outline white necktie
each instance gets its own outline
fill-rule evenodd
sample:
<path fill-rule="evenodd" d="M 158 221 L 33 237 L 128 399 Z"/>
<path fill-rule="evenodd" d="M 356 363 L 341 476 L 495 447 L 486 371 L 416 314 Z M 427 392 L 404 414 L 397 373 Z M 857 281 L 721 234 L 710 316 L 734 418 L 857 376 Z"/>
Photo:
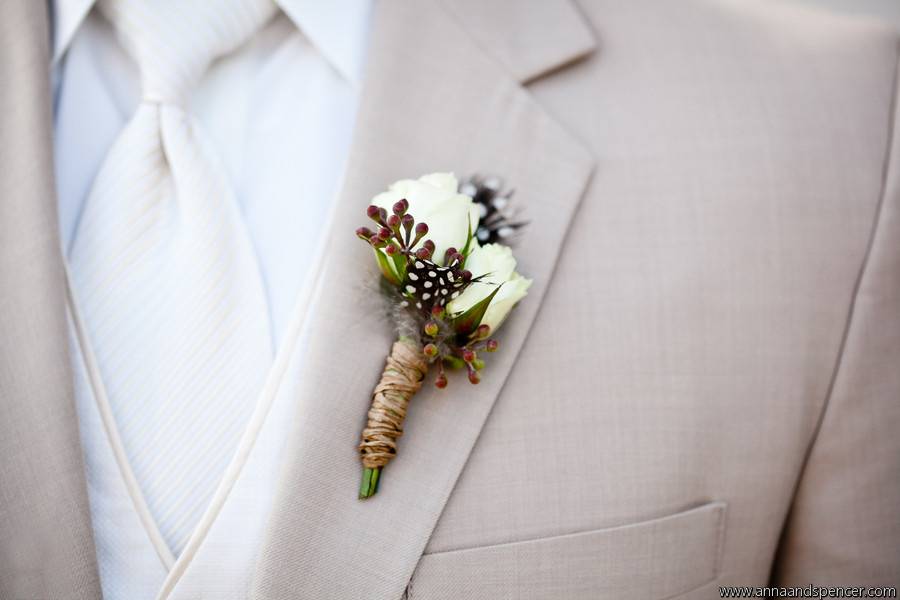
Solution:
<path fill-rule="evenodd" d="M 271 364 L 273 352 L 266 299 L 256 259 L 227 179 L 187 108 L 187 97 L 212 60 L 237 48 L 275 13 L 272 0 L 100 0 L 98 5 L 133 58 L 141 74 L 142 101 L 105 160 L 87 200 L 69 255 L 74 288 L 128 460 L 162 536 L 176 556 L 184 548 L 232 457 Z"/>

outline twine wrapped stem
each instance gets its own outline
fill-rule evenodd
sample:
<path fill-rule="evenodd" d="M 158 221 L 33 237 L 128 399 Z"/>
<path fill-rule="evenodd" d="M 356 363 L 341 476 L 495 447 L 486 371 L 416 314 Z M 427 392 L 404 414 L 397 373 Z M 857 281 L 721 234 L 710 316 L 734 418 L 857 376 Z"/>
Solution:
<path fill-rule="evenodd" d="M 377 492 L 381 470 L 397 454 L 397 441 L 403 432 L 403 426 L 409 401 L 419 391 L 428 368 L 428 363 L 420 344 L 408 338 L 401 338 L 393 344 L 380 379 L 373 392 L 372 400 L 358 449 L 364 469 L 359 494 L 360 499 L 369 498 Z"/>

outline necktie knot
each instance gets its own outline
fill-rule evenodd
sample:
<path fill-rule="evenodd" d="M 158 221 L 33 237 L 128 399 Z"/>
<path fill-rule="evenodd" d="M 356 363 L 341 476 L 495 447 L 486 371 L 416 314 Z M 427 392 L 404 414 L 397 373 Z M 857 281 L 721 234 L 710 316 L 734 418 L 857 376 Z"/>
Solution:
<path fill-rule="evenodd" d="M 143 0 L 100 0 L 98 7 L 114 28 L 121 42 L 136 63 L 140 72 L 143 99 L 156 102 L 183 105 L 190 92 L 215 59 L 236 49 L 260 28 L 276 12 L 273 0 L 157 0 L 150 2 Z"/>

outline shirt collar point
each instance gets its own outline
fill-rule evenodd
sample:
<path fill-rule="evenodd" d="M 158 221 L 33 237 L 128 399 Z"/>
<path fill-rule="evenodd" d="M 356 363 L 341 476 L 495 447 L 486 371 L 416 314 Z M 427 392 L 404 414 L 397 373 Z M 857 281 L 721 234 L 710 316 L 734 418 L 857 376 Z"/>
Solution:
<path fill-rule="evenodd" d="M 354 87 L 358 87 L 362 79 L 365 49 L 367 45 L 372 0 L 331 0 L 325 3 L 318 0 L 275 0 L 277 5 L 344 79 Z"/>
<path fill-rule="evenodd" d="M 52 0 L 51 5 L 52 14 L 53 48 L 51 60 L 51 66 L 55 66 L 60 61 L 70 45 L 75 33 L 83 22 L 96 0 Z"/>

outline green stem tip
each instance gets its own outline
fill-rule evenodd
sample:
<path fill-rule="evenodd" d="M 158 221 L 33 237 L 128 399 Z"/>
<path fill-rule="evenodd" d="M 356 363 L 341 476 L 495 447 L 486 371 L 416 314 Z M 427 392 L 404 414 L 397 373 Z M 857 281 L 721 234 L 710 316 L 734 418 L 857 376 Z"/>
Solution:
<path fill-rule="evenodd" d="M 375 468 L 364 468 L 362 480 L 359 492 L 359 499 L 362 500 L 372 497 L 377 493 L 378 485 L 380 477 L 381 467 L 377 467 Z"/>

